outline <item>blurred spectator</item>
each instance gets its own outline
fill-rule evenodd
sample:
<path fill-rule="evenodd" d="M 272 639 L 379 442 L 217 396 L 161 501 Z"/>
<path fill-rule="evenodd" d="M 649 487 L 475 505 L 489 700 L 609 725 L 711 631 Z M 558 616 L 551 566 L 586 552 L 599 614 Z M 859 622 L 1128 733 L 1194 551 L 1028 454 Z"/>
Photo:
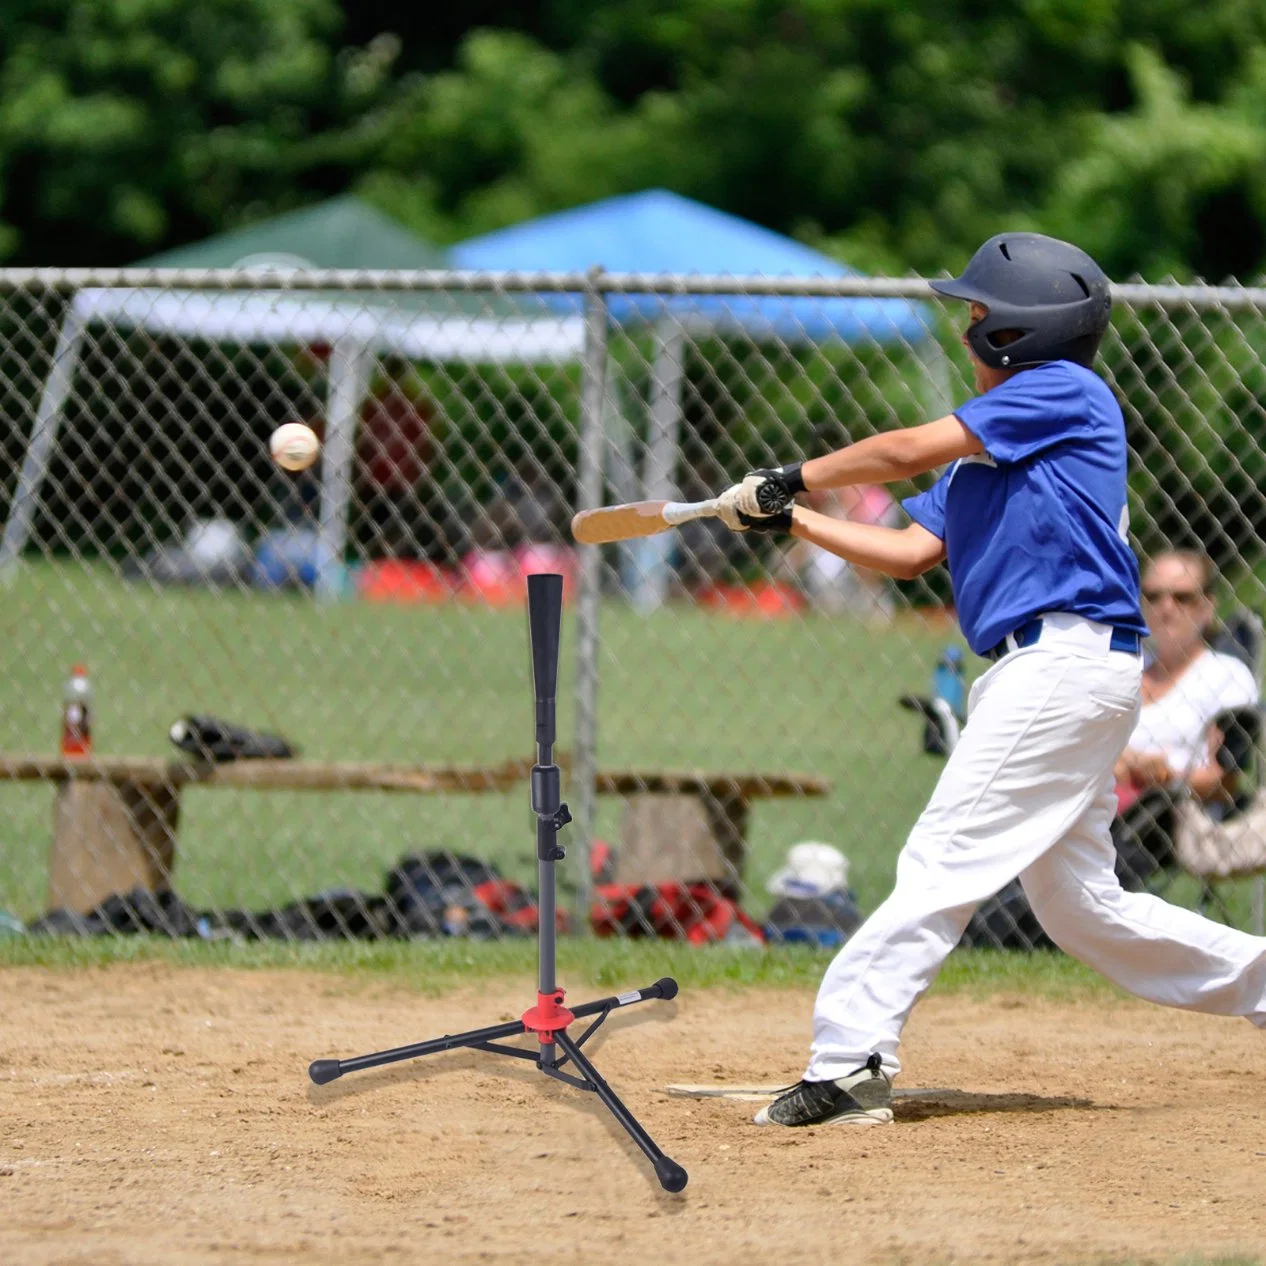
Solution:
<path fill-rule="evenodd" d="M 406 363 L 384 364 L 372 383 L 358 420 L 353 473 L 350 536 L 360 553 L 371 558 L 446 558 L 450 551 L 442 504 L 429 468 L 435 455 L 434 407 Z M 286 519 L 294 525 L 319 515 L 322 466 L 319 462 L 307 472 L 288 478 L 283 504 Z M 325 444 L 327 420 L 322 410 L 300 419 L 312 427 Z"/>
<path fill-rule="evenodd" d="M 815 605 L 828 612 L 849 612 L 866 619 L 886 622 L 892 617 L 895 604 L 895 590 L 889 578 L 871 570 L 853 565 L 835 555 L 797 540 L 789 550 L 785 559 Z M 903 516 L 900 506 L 882 485 L 859 485 L 804 494 L 805 504 L 823 514 L 855 522 L 890 527 L 900 527 Z"/>
<path fill-rule="evenodd" d="M 535 457 L 527 456 L 500 482 L 493 498 L 470 515 L 461 562 L 467 592 L 492 605 L 522 604 L 527 576 L 538 571 L 563 574 L 565 597 L 570 593 L 575 580 L 575 557 L 567 530 L 571 509 L 556 482 Z"/>
<path fill-rule="evenodd" d="M 421 484 L 435 453 L 432 432 L 433 406 L 418 387 L 404 377 L 384 372 L 377 380 L 362 409 L 357 435 L 354 489 L 358 511 L 353 536 L 369 557 L 414 557 L 432 552 L 440 531 L 424 510 Z"/>
<path fill-rule="evenodd" d="M 1135 729 L 1116 767 L 1119 800 L 1126 805 L 1147 787 L 1171 787 L 1182 783 L 1204 802 L 1229 794 L 1232 777 L 1215 759 L 1222 737 L 1211 727 L 1217 714 L 1227 709 L 1255 705 L 1259 692 L 1251 672 L 1239 658 L 1211 649 L 1207 641 L 1214 622 L 1213 571 L 1208 558 L 1190 551 L 1173 551 L 1158 555 L 1144 568 L 1142 584 L 1143 611 L 1151 632 L 1142 683 L 1142 709 Z"/>
<path fill-rule="evenodd" d="M 1174 799 L 1188 793 L 1215 811 L 1229 807 L 1238 789 L 1239 769 L 1249 754 L 1232 750 L 1236 743 L 1218 727 L 1217 718 L 1230 710 L 1255 707 L 1260 693 L 1252 672 L 1240 656 L 1211 648 L 1209 640 L 1215 626 L 1214 572 L 1209 559 L 1193 551 L 1171 551 L 1157 555 L 1142 570 L 1143 613 L 1151 631 L 1142 679 L 1142 708 L 1133 733 L 1115 768 L 1119 816 L 1113 830 L 1119 853 L 1118 871 L 1127 886 L 1136 885 L 1170 860 L 1171 841 L 1166 838 Z"/>
<path fill-rule="evenodd" d="M 525 455 L 499 484 L 494 498 L 482 508 L 471 529 L 471 542 L 479 550 L 512 550 L 528 544 L 544 544 L 569 539 L 567 531 L 570 518 L 570 509 L 558 485 L 535 457 Z"/>

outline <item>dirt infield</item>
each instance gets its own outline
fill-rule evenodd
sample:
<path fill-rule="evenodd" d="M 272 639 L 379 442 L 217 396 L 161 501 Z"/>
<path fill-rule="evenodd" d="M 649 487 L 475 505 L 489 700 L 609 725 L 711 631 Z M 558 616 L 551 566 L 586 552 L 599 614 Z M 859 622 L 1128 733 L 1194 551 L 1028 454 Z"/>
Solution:
<path fill-rule="evenodd" d="M 904 1084 L 956 1093 L 901 1101 L 894 1127 L 783 1132 L 754 1128 L 749 1103 L 669 1097 L 669 1082 L 765 1083 L 795 1076 L 807 1037 L 810 993 L 767 990 L 683 992 L 674 1004 L 646 1004 L 612 1019 L 590 1045 L 601 1071 L 691 1178 L 682 1196 L 662 1194 L 642 1158 L 588 1095 L 548 1082 L 529 1064 L 476 1053 L 445 1054 L 312 1088 L 304 1073 L 311 1058 L 385 1048 L 518 1015 L 533 986 L 527 981 L 499 982 L 436 1001 L 359 979 L 286 972 L 209 971 L 150 965 L 72 971 L 0 971 L 0 1258 L 4 1263 L 245 1263 L 578 1262 L 1134 1262 L 1266 1256 L 1266 1037 L 1246 1024 L 1109 1001 L 1078 1003 L 932 996 L 917 1009 L 908 1030 Z"/>

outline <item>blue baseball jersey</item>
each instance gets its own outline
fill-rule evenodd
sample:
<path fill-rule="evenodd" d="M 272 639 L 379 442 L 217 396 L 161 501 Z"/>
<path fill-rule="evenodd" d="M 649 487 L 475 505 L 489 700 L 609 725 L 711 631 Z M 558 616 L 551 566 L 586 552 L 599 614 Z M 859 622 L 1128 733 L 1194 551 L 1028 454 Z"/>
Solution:
<path fill-rule="evenodd" d="M 975 653 L 984 653 L 1029 619 L 1045 613 L 1066 612 L 1147 635 L 1140 608 L 1138 563 L 1129 544 L 1126 490 L 1127 453 L 1123 415 L 1108 385 L 1092 371 L 1066 360 L 1027 369 L 955 410 L 955 415 L 980 441 L 986 452 L 955 462 L 930 490 L 902 502 L 910 517 L 944 542 L 962 634 Z"/>

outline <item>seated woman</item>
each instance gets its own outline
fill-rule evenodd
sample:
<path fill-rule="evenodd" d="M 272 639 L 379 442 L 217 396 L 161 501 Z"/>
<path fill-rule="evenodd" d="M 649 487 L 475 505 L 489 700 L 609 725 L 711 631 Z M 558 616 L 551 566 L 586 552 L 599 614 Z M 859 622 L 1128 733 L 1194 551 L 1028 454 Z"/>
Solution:
<path fill-rule="evenodd" d="M 1214 620 L 1212 565 L 1206 557 L 1193 551 L 1177 550 L 1156 555 L 1144 568 L 1142 580 L 1143 611 L 1151 631 L 1142 682 L 1142 708 L 1134 731 L 1116 767 L 1118 818 L 1113 830 L 1118 850 L 1118 874 L 1124 886 L 1137 888 L 1173 861 L 1167 819 L 1176 795 L 1189 793 L 1209 805 L 1232 803 L 1238 773 L 1219 757 L 1225 737 L 1214 722 L 1226 710 L 1255 706 L 1260 692 L 1251 672 L 1239 658 L 1211 649 L 1206 640 Z"/>

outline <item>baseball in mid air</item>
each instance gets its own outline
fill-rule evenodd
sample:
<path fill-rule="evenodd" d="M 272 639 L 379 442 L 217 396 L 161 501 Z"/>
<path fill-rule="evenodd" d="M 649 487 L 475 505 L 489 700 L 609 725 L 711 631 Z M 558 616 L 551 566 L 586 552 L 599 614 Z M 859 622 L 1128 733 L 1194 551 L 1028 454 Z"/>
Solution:
<path fill-rule="evenodd" d="M 290 422 L 277 427 L 272 434 L 270 441 L 270 451 L 275 462 L 285 470 L 296 472 L 304 470 L 313 464 L 320 452 L 320 442 L 315 432 L 302 422 Z"/>

